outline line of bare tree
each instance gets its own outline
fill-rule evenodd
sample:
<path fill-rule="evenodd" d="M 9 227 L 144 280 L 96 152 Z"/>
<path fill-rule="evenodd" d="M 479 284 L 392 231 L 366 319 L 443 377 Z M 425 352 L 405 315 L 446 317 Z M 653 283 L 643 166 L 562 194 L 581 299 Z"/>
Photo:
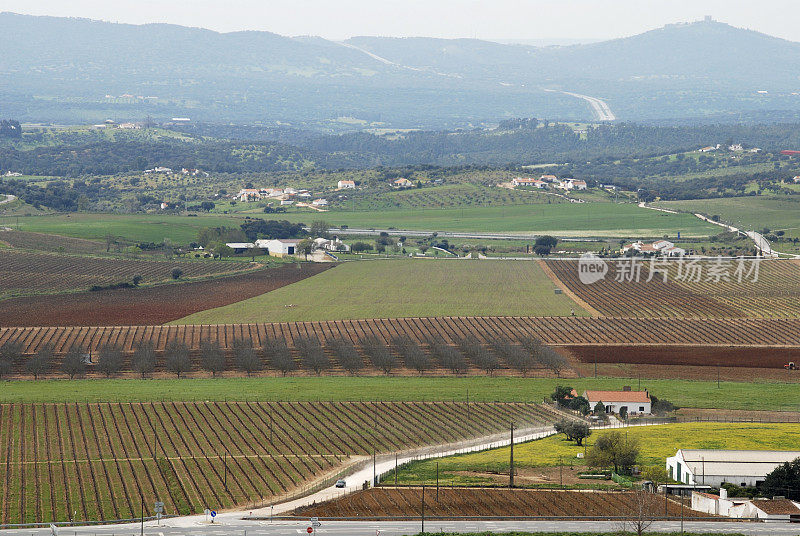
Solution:
<path fill-rule="evenodd" d="M 58 363 L 59 370 L 70 378 L 81 377 L 91 370 L 111 378 L 128 369 L 146 378 L 160 367 L 179 378 L 197 369 L 209 372 L 213 378 L 233 368 L 250 376 L 269 368 L 286 376 L 301 367 L 319 376 L 333 366 L 330 356 L 350 375 L 356 375 L 365 368 L 367 362 L 387 376 L 402 365 L 422 375 L 436 365 L 456 375 L 465 374 L 471 365 L 492 376 L 504 363 L 524 376 L 534 369 L 548 369 L 558 376 L 566 366 L 565 357 L 533 337 L 522 337 L 517 340 L 493 337 L 486 345 L 473 335 L 456 338 L 453 345 L 440 337 L 431 337 L 423 345 L 405 334 L 394 338 L 388 343 L 373 334 L 358 339 L 356 344 L 344 337 L 328 338 L 323 345 L 318 338 L 311 336 L 299 337 L 294 340 L 294 353 L 283 338 L 270 339 L 257 348 L 250 338 L 231 340 L 231 350 L 227 353 L 217 341 L 200 341 L 198 361 L 192 359 L 193 352 L 184 341 L 174 340 L 168 342 L 160 358 L 151 341 L 140 342 L 129 356 L 117 345 L 104 345 L 92 353 L 76 345 L 69 348 L 57 363 L 54 346 L 44 344 L 31 357 L 25 357 L 20 343 L 8 342 L 0 347 L 0 377 L 11 375 L 20 368 L 36 379 L 48 375 Z"/>

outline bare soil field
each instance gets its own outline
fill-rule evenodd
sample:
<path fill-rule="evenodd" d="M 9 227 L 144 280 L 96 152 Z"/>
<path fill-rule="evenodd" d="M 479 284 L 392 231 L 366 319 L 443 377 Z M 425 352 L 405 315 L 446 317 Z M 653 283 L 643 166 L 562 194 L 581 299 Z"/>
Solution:
<path fill-rule="evenodd" d="M 603 492 L 473 488 L 441 488 L 437 498 L 435 488 L 427 488 L 425 495 L 425 515 L 444 519 L 465 516 L 501 517 L 528 516 L 559 517 L 602 517 L 629 516 L 634 509 L 635 494 L 630 492 Z M 384 488 L 380 487 L 357 492 L 337 499 L 299 509 L 293 513 L 298 517 L 340 518 L 344 517 L 383 518 L 406 516 L 420 517 L 422 508 L 422 488 Z M 645 507 L 655 515 L 664 515 L 665 503 L 663 497 L 647 494 Z M 670 501 L 666 504 L 669 516 L 679 517 L 682 509 L 678 503 Z M 704 515 L 685 508 L 684 513 L 685 517 L 698 517 Z"/>
<path fill-rule="evenodd" d="M 0 302 L 0 326 L 127 326 L 160 324 L 175 320 L 205 309 L 222 306 L 256 296 L 295 282 L 330 268 L 331 264 L 314 264 L 305 263 L 298 265 L 292 264 L 209 280 L 172 284 L 143 288 L 110 290 L 94 292 L 12 298 Z"/>
<path fill-rule="evenodd" d="M 795 372 L 791 373 L 787 372 L 781 368 L 766 368 L 684 365 L 633 364 L 627 363 L 598 363 L 596 376 L 630 378 L 635 382 L 637 378 L 646 379 L 677 379 L 707 381 L 738 382 L 766 381 L 787 382 L 800 382 L 800 373 Z M 579 377 L 591 377 L 595 375 L 595 365 L 591 363 L 581 363 L 571 360 L 571 370 Z"/>
<path fill-rule="evenodd" d="M 800 363 L 800 347 L 731 346 L 683 345 L 609 345 L 599 346 L 582 345 L 563 347 L 584 364 L 607 363 L 694 366 L 714 367 L 718 366 L 729 367 L 763 368 L 784 370 L 784 364 L 791 362 Z"/>
<path fill-rule="evenodd" d="M 47 252 L 68 252 L 72 254 L 99 254 L 107 251 L 104 243 L 99 241 L 24 231 L 6 230 L 0 232 L 0 242 L 17 249 L 32 250 Z"/>
<path fill-rule="evenodd" d="M 149 285 L 180 279 L 198 279 L 245 272 L 261 268 L 263 264 L 240 262 L 211 261 L 119 259 L 104 257 L 95 257 L 1 250 L 0 255 L 0 297 L 36 294 L 52 294 L 80 290 L 88 290 L 94 286 L 106 286 L 124 283 L 130 284 L 134 277 L 139 276 L 142 284 Z M 177 278 L 173 275 L 175 269 L 180 271 Z"/>

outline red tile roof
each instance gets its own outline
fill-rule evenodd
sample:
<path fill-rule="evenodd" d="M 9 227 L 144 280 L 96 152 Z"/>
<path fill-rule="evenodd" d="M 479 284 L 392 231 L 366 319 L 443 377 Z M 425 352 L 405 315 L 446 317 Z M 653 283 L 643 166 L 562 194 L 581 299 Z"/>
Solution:
<path fill-rule="evenodd" d="M 586 397 L 589 401 L 618 402 L 650 403 L 650 399 L 647 391 L 590 391 L 586 390 Z"/>

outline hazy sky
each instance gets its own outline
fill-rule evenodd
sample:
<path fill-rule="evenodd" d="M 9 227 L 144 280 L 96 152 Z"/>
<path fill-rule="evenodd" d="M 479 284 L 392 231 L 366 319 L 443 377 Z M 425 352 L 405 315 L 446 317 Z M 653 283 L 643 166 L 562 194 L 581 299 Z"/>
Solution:
<path fill-rule="evenodd" d="M 39 15 L 74 16 L 130 23 L 164 22 L 227 31 L 247 29 L 271 31 L 285 35 L 317 35 L 333 39 L 340 39 L 356 35 L 461 37 L 492 39 L 610 38 L 631 35 L 673 22 L 695 20 L 709 14 L 721 21 L 800 42 L 800 0 L 402 0 L 0 0 L 0 10 Z"/>

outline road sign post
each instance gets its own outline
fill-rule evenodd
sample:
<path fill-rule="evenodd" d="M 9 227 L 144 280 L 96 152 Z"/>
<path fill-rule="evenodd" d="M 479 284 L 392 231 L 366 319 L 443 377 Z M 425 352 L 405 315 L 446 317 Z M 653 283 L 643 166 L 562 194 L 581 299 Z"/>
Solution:
<path fill-rule="evenodd" d="M 214 519 L 217 515 L 217 512 L 213 510 L 211 510 L 210 513 L 211 518 L 211 522 L 212 524 L 214 523 Z"/>

